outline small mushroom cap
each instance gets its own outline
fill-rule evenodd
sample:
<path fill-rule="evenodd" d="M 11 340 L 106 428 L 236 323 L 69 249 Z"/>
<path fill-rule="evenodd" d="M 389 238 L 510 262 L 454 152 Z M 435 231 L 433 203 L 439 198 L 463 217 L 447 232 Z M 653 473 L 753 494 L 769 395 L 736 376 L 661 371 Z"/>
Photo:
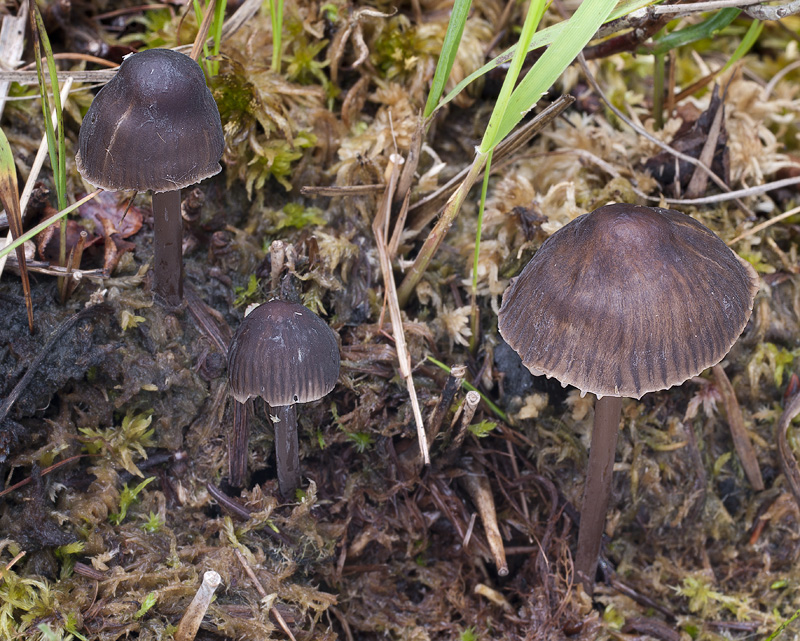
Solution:
<path fill-rule="evenodd" d="M 615 203 L 579 217 L 550 237 L 504 294 L 498 324 L 501 335 L 534 374 L 551 376 L 586 393 L 639 398 L 644 394 L 678 385 L 723 359 L 747 324 L 759 284 L 755 270 L 730 250 L 714 233 L 687 215 L 670 210 Z"/>
<path fill-rule="evenodd" d="M 256 308 L 243 320 L 232 341 L 228 356 L 228 376 L 233 395 L 239 403 L 260 395 L 270 406 L 283 406 L 314 401 L 329 393 L 337 382 L 340 366 L 340 356 L 335 334 L 323 320 L 303 305 L 277 300 L 272 300 Z"/>
<path fill-rule="evenodd" d="M 110 191 L 130 190 L 162 192 L 181 189 L 217 174 L 221 169 L 219 162 L 224 150 L 224 137 L 218 110 L 199 65 L 187 55 L 167 49 L 151 49 L 126 57 L 114 78 L 98 92 L 82 123 L 76 160 L 79 172 L 90 183 Z"/>

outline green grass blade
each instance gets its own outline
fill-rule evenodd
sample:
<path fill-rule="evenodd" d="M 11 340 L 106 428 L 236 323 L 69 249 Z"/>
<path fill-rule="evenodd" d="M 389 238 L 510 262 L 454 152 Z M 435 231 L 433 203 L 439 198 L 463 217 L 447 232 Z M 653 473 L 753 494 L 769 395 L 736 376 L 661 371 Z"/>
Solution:
<path fill-rule="evenodd" d="M 483 75 L 512 59 L 517 47 L 516 44 L 465 78 L 442 99 L 441 105 L 448 103 L 466 88 L 470 84 Z M 551 44 L 564 29 L 568 27 L 569 21 L 563 21 L 540 31 L 534 35 L 528 47 L 528 52 Z M 626 0 L 619 3 L 615 9 L 608 15 L 604 23 L 612 21 L 647 6 L 654 4 L 654 0 Z"/>
<path fill-rule="evenodd" d="M 723 73 L 744 56 L 751 49 L 758 39 L 764 27 L 764 21 L 753 20 L 745 35 L 742 39 L 731 57 L 721 70 L 720 73 Z"/>
<path fill-rule="evenodd" d="M 798 609 L 789 619 L 780 624 L 778 628 L 771 633 L 770 636 L 764 641 L 773 641 L 778 638 L 785 629 L 792 623 L 800 617 L 800 609 Z"/>
<path fill-rule="evenodd" d="M 423 114 L 423 118 L 427 119 L 434 111 L 442 95 L 454 63 L 470 9 L 472 0 L 455 0 L 440 54 Z"/>
<path fill-rule="evenodd" d="M 724 8 L 703 22 L 670 33 L 661 38 L 657 39 L 655 48 L 651 50 L 642 50 L 643 52 L 657 54 L 666 53 L 672 49 L 699 41 L 711 37 L 728 25 L 739 15 L 740 10 L 736 8 Z"/>
<path fill-rule="evenodd" d="M 269 0 L 269 4 L 273 36 L 273 46 L 271 70 L 279 74 L 281 66 L 282 31 L 284 0 Z"/>
<path fill-rule="evenodd" d="M 512 98 L 516 84 L 527 54 L 528 48 L 545 10 L 545 0 L 531 0 L 516 49 L 491 115 L 487 128 L 480 146 L 480 153 L 487 153 L 495 147 L 503 138 L 499 134 L 500 127 L 507 113 L 509 104 Z"/>
<path fill-rule="evenodd" d="M 480 247 L 482 232 L 482 227 L 489 181 L 493 151 L 487 155 L 484 171 L 479 208 L 478 212 L 477 225 L 473 258 L 473 266 L 471 290 L 471 327 L 470 350 L 474 355 L 477 351 L 480 334 L 480 313 L 477 304 L 478 274 Z"/>
<path fill-rule="evenodd" d="M 51 46 L 38 7 L 32 2 L 32 14 L 35 18 L 36 28 L 35 42 L 37 39 L 44 51 L 47 63 L 50 83 L 53 99 L 53 108 L 56 114 L 57 127 L 54 127 L 51 117 L 51 111 L 49 103 L 46 80 L 44 76 L 40 49 L 36 46 L 37 71 L 47 132 L 48 147 L 57 195 L 59 209 L 66 208 L 66 160 L 65 137 L 63 122 L 63 114 L 56 68 Z"/>
<path fill-rule="evenodd" d="M 98 189 L 49 218 L 43 221 L 17 238 L 10 244 L 0 249 L 0 259 L 1 259 L 26 241 L 34 237 L 55 222 L 61 219 L 87 202 L 99 194 L 102 190 Z"/>
<path fill-rule="evenodd" d="M 199 0 L 193 0 L 193 7 L 198 28 L 203 23 L 203 12 L 199 2 Z M 207 59 L 209 55 L 209 51 L 206 42 L 203 42 L 203 50 L 204 64 L 206 67 L 206 72 L 209 77 L 211 77 L 211 68 L 210 63 Z"/>
<path fill-rule="evenodd" d="M 218 0 L 215 7 L 215 11 L 214 20 L 212 24 L 211 31 L 214 39 L 213 50 L 213 55 L 218 57 L 221 47 L 221 38 L 225 15 L 227 0 Z M 215 60 L 209 63 L 210 68 L 213 76 L 217 76 L 219 69 L 219 62 Z"/>
<path fill-rule="evenodd" d="M 514 91 L 508 105 L 495 140 L 499 142 L 509 134 L 572 62 L 591 39 L 610 14 L 616 2 L 615 0 L 584 0 L 563 30 L 529 71 Z"/>

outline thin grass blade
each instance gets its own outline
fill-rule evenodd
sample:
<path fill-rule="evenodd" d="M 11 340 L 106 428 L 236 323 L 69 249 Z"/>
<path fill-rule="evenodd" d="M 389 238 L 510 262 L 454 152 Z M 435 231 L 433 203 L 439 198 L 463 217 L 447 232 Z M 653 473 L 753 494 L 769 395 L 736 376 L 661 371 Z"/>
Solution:
<path fill-rule="evenodd" d="M 665 53 L 675 48 L 689 44 L 711 37 L 732 22 L 740 14 L 741 10 L 737 8 L 724 8 L 702 22 L 668 34 L 661 38 L 657 39 L 655 49 L 646 53 Z"/>
<path fill-rule="evenodd" d="M 445 96 L 440 105 L 441 107 L 451 101 L 469 85 L 477 79 L 496 68 L 507 63 L 513 58 L 517 45 L 516 44 L 462 80 Z M 534 35 L 528 47 L 528 52 L 551 44 L 566 27 L 570 21 L 564 21 L 546 28 Z M 606 18 L 604 24 L 622 17 L 655 3 L 654 0 L 628 0 L 621 2 Z"/>
<path fill-rule="evenodd" d="M 423 114 L 424 119 L 429 118 L 434 111 L 442 95 L 454 63 L 470 9 L 472 0 L 455 0 L 440 54 Z"/>
<path fill-rule="evenodd" d="M 607 19 L 616 4 L 616 0 L 585 0 L 569 20 L 567 25 L 530 70 L 514 91 L 500 125 L 497 137 L 498 142 L 509 134 L 559 77 L 592 38 L 599 28 Z"/>
<path fill-rule="evenodd" d="M 754 20 L 750 25 L 747 31 L 734 52 L 731 57 L 720 71 L 721 74 L 726 71 L 746 54 L 747 54 L 757 41 L 764 27 L 764 21 Z"/>
<path fill-rule="evenodd" d="M 280 73 L 281 63 L 282 34 L 283 16 L 284 0 L 269 0 L 269 6 L 271 19 L 273 42 L 273 47 L 271 67 L 272 72 Z"/>
<path fill-rule="evenodd" d="M 0 249 L 0 261 L 8 254 L 21 246 L 25 241 L 29 240 L 57 221 L 61 219 L 87 202 L 99 194 L 102 190 L 98 189 L 76 202 L 43 221 L 23 234 L 15 238 L 13 242 L 6 246 Z"/>
<path fill-rule="evenodd" d="M 22 217 L 19 202 L 19 194 L 13 153 L 5 133 L 0 128 L 0 200 L 6 212 L 12 236 L 17 239 L 23 235 L 23 228 Z M 34 324 L 31 291 L 23 245 L 21 243 L 15 247 L 17 256 L 23 288 L 30 332 L 34 334 Z M 3 255 L 11 251 L 10 246 Z"/>
<path fill-rule="evenodd" d="M 516 49 L 497 100 L 492 112 L 487 128 L 480 146 L 480 152 L 485 154 L 490 152 L 504 137 L 499 135 L 499 131 L 501 124 L 505 119 L 510 101 L 513 95 L 516 84 L 527 54 L 528 48 L 546 8 L 545 0 L 535 0 L 530 3 Z"/>

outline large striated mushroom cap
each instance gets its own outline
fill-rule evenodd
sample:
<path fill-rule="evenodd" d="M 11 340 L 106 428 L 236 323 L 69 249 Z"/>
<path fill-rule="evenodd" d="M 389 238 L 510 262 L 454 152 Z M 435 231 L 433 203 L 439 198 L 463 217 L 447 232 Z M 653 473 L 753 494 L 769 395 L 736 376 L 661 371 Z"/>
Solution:
<path fill-rule="evenodd" d="M 759 281 L 754 269 L 730 250 L 714 233 L 687 215 L 671 210 L 615 203 L 579 217 L 550 237 L 504 294 L 499 315 L 499 332 L 534 374 L 553 377 L 584 392 L 639 398 L 646 393 L 676 386 L 722 360 L 747 325 Z"/>
<path fill-rule="evenodd" d="M 224 150 L 223 132 L 217 106 L 205 82 L 204 74 L 196 62 L 182 53 L 165 49 L 151 49 L 126 57 L 115 77 L 99 91 L 84 119 L 79 133 L 79 150 L 76 156 L 77 169 L 89 183 L 111 191 L 130 190 L 163 192 L 181 189 L 217 174 L 221 169 L 219 162 Z"/>
<path fill-rule="evenodd" d="M 238 402 L 244 402 L 251 397 L 260 396 L 271 406 L 283 406 L 314 401 L 329 393 L 337 382 L 340 366 L 340 356 L 335 334 L 321 318 L 302 305 L 278 300 L 273 300 L 259 306 L 246 316 L 232 340 L 228 357 L 228 376 L 233 395 Z"/>

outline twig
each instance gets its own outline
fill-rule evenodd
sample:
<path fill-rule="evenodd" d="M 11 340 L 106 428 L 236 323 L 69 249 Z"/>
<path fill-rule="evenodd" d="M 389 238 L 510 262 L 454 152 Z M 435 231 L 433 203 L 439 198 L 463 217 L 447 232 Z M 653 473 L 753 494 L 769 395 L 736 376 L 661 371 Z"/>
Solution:
<path fill-rule="evenodd" d="M 727 243 L 729 246 L 743 239 L 761 231 L 766 228 L 775 224 L 785 219 L 800 213 L 800 206 L 798 206 L 757 225 L 741 234 Z"/>
<path fill-rule="evenodd" d="M 652 7 L 652 11 L 655 15 L 668 14 L 689 14 L 698 12 L 713 11 L 730 7 L 744 7 L 760 3 L 763 0 L 711 0 L 713 1 L 698 2 L 682 5 L 661 5 Z"/>
<path fill-rule="evenodd" d="M 194 61 L 198 60 L 201 51 L 206 40 L 211 23 L 214 17 L 216 5 L 219 0 L 210 0 L 207 4 L 206 11 L 193 44 L 190 56 Z"/>
<path fill-rule="evenodd" d="M 763 101 L 767 101 L 775 87 L 785 76 L 800 67 L 800 60 L 795 60 L 795 61 L 787 65 L 772 77 L 762 90 L 761 99 Z"/>
<path fill-rule="evenodd" d="M 88 454 L 82 454 L 78 455 L 75 455 L 46 467 L 40 471 L 40 476 L 44 476 L 70 462 L 86 457 L 91 456 Z M 0 491 L 0 497 L 1 497 L 29 484 L 33 479 L 29 476 L 20 481 Z"/>
<path fill-rule="evenodd" d="M 759 20 L 779 20 L 790 15 L 800 12 L 800 0 L 794 0 L 783 5 L 776 6 L 762 5 L 744 8 L 743 11 L 751 18 Z"/>
<path fill-rule="evenodd" d="M 109 70 L 102 70 L 76 71 L 61 71 L 56 74 L 59 81 L 64 81 L 72 77 L 76 82 L 85 83 L 93 83 L 104 84 L 111 80 L 117 73 L 117 69 Z M 36 71 L 0 71 L 0 81 L 15 82 L 21 85 L 27 85 L 38 84 L 38 77 Z"/>
<path fill-rule="evenodd" d="M 74 60 L 83 61 L 94 64 L 100 65 L 107 68 L 116 69 L 120 66 L 118 63 L 95 56 L 87 54 L 77 53 L 56 53 L 52 55 L 54 60 Z M 35 68 L 35 62 L 32 62 L 20 68 L 20 71 L 26 71 Z"/>
<path fill-rule="evenodd" d="M 687 205 L 710 204 L 724 202 L 741 198 L 761 195 L 770 191 L 794 185 L 800 184 L 800 176 L 798 176 L 759 185 L 701 198 L 687 199 L 673 199 L 665 198 L 664 202 L 671 204 Z M 662 199 L 651 197 L 647 199 L 651 201 L 659 201 Z M 716 178 L 716 173 L 712 175 Z"/>
<path fill-rule="evenodd" d="M 245 572 L 253 583 L 262 600 L 267 599 L 268 595 L 242 553 L 238 549 L 234 548 L 234 552 L 239 562 L 242 566 Z M 295 638 L 279 611 L 276 608 L 268 606 L 270 612 L 274 617 L 286 635 L 293 641 L 295 641 Z"/>
<path fill-rule="evenodd" d="M 0 568 L 0 580 L 2 580 L 5 572 L 10 570 L 18 561 L 26 555 L 26 551 L 22 550 L 10 560 L 8 564 L 4 568 Z"/>
<path fill-rule="evenodd" d="M 323 186 L 305 186 L 301 187 L 300 192 L 302 196 L 319 197 L 323 196 L 332 197 L 342 196 L 340 197 L 367 195 L 372 195 L 385 191 L 387 185 L 381 184 L 372 184 L 368 185 Z"/>

